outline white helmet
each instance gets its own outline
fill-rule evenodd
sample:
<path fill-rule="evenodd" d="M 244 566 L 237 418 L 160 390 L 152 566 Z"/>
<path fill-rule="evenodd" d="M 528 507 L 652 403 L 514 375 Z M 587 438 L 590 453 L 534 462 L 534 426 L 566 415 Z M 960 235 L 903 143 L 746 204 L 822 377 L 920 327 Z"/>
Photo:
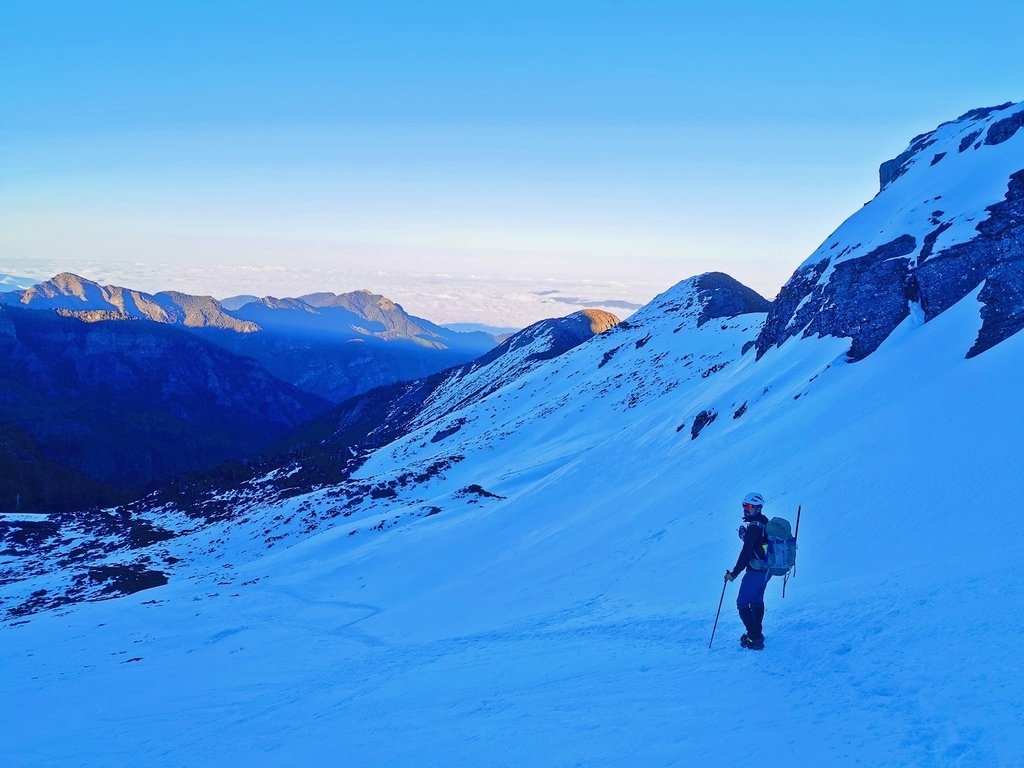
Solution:
<path fill-rule="evenodd" d="M 745 496 L 742 503 L 757 507 L 762 507 L 764 504 L 764 499 L 761 493 L 751 492 Z"/>

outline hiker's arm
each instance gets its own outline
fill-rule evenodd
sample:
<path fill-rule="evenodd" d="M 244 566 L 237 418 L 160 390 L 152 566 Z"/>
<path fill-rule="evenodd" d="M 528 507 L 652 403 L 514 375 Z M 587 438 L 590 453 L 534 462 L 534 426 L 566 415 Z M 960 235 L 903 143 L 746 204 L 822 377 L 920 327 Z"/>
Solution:
<path fill-rule="evenodd" d="M 755 526 L 751 525 L 746 528 L 743 545 L 735 566 L 732 570 L 733 576 L 737 576 L 746 569 L 754 553 L 755 539 L 759 537 Z"/>

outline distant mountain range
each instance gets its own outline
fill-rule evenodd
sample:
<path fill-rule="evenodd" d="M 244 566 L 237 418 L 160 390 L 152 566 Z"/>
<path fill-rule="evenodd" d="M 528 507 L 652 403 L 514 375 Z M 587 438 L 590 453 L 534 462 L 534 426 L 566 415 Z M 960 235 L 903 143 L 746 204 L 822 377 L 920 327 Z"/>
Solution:
<path fill-rule="evenodd" d="M 197 296 L 170 291 L 153 294 L 117 286 L 105 286 L 70 273 L 63 273 L 26 289 L 0 293 L 0 305 L 51 311 L 86 322 L 146 320 L 185 329 L 233 352 L 256 359 L 275 376 L 335 403 L 376 386 L 419 377 L 473 358 L 494 347 L 498 340 L 482 332 L 460 333 L 407 314 L 401 306 L 384 297 L 365 291 L 337 294 L 324 292 L 293 298 L 239 296 L 221 302 L 210 296 Z"/>
<path fill-rule="evenodd" d="M 491 350 L 497 339 L 485 333 L 459 333 L 410 315 L 389 299 L 363 290 L 345 294 L 318 293 L 296 298 L 237 299 L 226 306 L 214 298 L 169 291 L 152 294 L 117 286 L 105 286 L 70 273 L 62 273 L 40 284 L 0 294 L 0 342 L 7 357 L 0 378 L 0 466 L 9 469 L 0 488 L 0 507 L 20 503 L 24 508 L 65 509 L 86 503 L 119 501 L 140 489 L 185 471 L 253 456 L 291 428 L 337 403 L 374 387 L 426 376 Z"/>

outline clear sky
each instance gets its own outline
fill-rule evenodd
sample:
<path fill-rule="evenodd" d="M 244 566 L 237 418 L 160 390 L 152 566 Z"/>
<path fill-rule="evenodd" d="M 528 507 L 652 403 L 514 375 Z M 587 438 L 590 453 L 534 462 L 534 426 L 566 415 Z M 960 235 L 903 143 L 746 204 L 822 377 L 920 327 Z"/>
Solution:
<path fill-rule="evenodd" d="M 169 270 L 163 287 L 174 287 L 173 265 L 322 267 L 509 277 L 542 276 L 671 284 L 703 270 L 724 270 L 772 298 L 794 269 L 835 227 L 876 192 L 878 163 L 901 152 L 911 137 L 974 107 L 1024 99 L 1023 3 L 930 3 L 600 2 L 301 2 L 61 2 L 6 0 L 0 14 L 0 272 L 13 263 L 133 262 Z M 309 288 L 347 290 L 363 286 L 330 285 Z"/>

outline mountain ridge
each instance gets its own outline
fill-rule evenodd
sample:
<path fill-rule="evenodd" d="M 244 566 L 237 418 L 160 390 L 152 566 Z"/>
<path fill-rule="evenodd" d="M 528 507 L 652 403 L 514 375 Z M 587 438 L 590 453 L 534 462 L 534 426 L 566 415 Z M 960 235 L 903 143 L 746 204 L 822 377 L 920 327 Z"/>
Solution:
<path fill-rule="evenodd" d="M 368 389 L 398 381 L 414 379 L 469 360 L 494 347 L 497 341 L 485 332 L 460 333 L 407 314 L 403 308 L 385 297 L 364 290 L 346 294 L 321 293 L 309 295 L 317 306 L 299 298 L 266 297 L 242 302 L 235 308 L 225 308 L 216 298 L 168 291 L 151 294 L 117 286 L 106 286 L 67 272 L 30 288 L 0 294 L 0 304 L 53 312 L 85 322 L 146 320 L 181 327 L 237 355 L 254 358 L 274 376 L 328 401 L 339 402 Z"/>

